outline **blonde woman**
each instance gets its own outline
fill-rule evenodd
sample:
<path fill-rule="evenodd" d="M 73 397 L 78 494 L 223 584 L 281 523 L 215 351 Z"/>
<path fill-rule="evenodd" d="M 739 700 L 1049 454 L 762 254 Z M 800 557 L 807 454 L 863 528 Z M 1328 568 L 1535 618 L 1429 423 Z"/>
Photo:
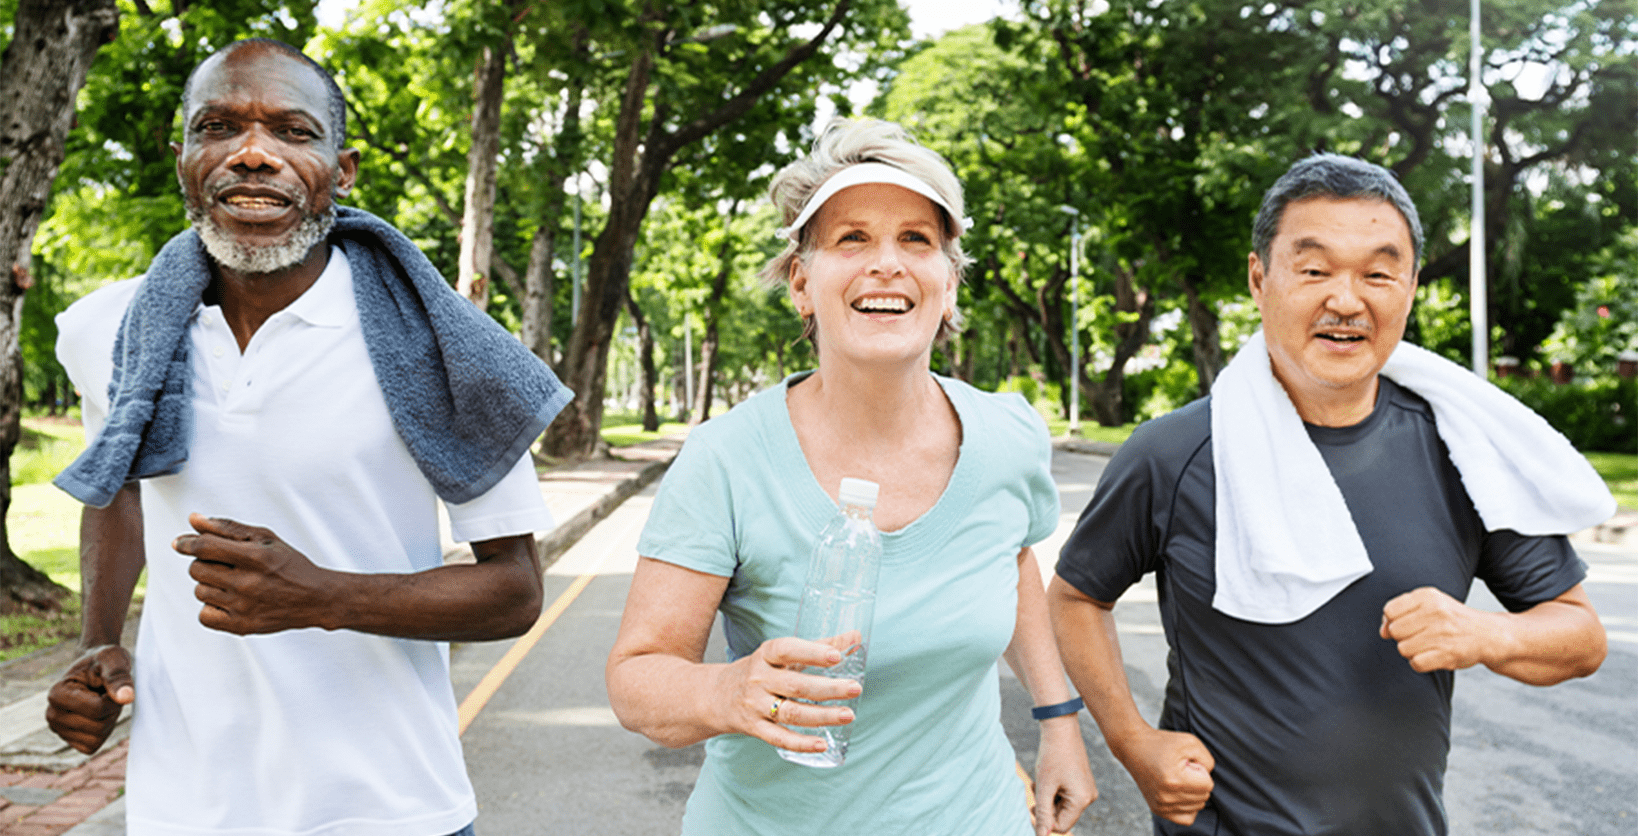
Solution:
<path fill-rule="evenodd" d="M 1045 426 L 1022 398 L 988 394 L 928 371 L 934 339 L 957 324 L 956 291 L 965 259 L 957 239 L 967 228 L 960 184 L 940 158 L 887 122 L 837 120 L 821 134 L 809 155 L 779 172 L 770 191 L 786 222 L 789 244 L 763 273 L 784 285 L 818 347 L 818 363 L 695 430 L 665 479 L 639 545 L 641 558 L 606 674 L 611 703 L 624 726 L 673 748 L 708 740 L 706 760 L 683 821 L 684 834 L 971 834 L 1024 836 L 1068 830 L 1097 792 L 1051 632 L 1039 569 L 1029 546 L 1053 532 L 1059 515 Z M 810 549 L 837 506 L 838 483 L 847 475 L 880 484 L 875 520 L 883 533 L 883 559 L 867 673 L 862 683 L 801 673 L 840 661 L 836 648 L 792 637 Z M 1001 723 L 997 660 L 1003 656 L 1027 687 L 1042 718 L 1034 827 Z M 817 752 L 825 742 L 783 727 L 853 724 L 846 763 L 829 770 L 781 760 L 774 747 Z M 720 610 L 731 662 L 705 663 L 707 636 Z M 857 697 L 857 709 L 804 703 Z"/>

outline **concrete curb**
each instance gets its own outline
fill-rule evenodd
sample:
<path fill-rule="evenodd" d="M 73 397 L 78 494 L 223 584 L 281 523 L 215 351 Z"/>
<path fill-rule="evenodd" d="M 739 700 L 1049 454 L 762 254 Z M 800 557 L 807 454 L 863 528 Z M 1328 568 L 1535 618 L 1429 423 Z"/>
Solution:
<path fill-rule="evenodd" d="M 640 491 L 662 475 L 668 469 L 671 459 L 646 463 L 636 474 L 617 483 L 614 489 L 602 496 L 591 505 L 537 539 L 537 547 L 541 557 L 543 569 L 550 566 L 592 528 L 626 500 Z"/>
<path fill-rule="evenodd" d="M 1068 452 L 1096 455 L 1111 456 L 1119 449 L 1120 444 L 1066 436 L 1052 438 L 1052 445 L 1055 449 Z"/>

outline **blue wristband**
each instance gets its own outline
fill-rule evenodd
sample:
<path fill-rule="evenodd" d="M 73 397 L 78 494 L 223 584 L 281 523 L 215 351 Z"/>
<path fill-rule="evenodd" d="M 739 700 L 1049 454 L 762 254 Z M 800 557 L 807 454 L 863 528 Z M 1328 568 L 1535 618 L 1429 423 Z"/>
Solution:
<path fill-rule="evenodd" d="M 1032 717 L 1038 721 L 1076 713 L 1084 707 L 1084 701 L 1080 696 L 1065 702 L 1048 706 L 1035 707 L 1031 709 Z"/>

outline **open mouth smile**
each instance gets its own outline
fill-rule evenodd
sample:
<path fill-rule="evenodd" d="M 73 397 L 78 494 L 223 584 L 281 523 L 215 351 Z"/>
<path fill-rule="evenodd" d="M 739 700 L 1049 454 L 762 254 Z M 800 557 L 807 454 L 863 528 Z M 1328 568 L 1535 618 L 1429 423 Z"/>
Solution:
<path fill-rule="evenodd" d="M 1315 335 L 1320 339 L 1322 339 L 1336 343 L 1345 344 L 1363 342 L 1366 338 L 1363 334 L 1333 333 L 1326 332 Z"/>
<path fill-rule="evenodd" d="M 903 296 L 891 295 L 867 295 L 855 300 L 851 306 L 854 310 L 868 314 L 900 314 L 909 312 L 914 306 L 912 302 Z"/>
<path fill-rule="evenodd" d="M 254 224 L 276 222 L 282 219 L 304 199 L 303 194 L 268 184 L 250 183 L 240 181 L 214 189 L 212 194 L 213 202 L 223 210 L 228 217 L 241 223 Z"/>

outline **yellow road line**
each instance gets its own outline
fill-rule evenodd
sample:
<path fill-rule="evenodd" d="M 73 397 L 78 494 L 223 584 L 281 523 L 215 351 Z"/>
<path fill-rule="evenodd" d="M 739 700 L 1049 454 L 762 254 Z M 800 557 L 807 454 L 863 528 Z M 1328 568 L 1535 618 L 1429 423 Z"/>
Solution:
<path fill-rule="evenodd" d="M 565 591 L 547 608 L 529 631 L 517 640 L 507 652 L 473 689 L 458 707 L 458 733 L 462 735 L 508 677 L 557 619 L 597 575 L 595 571 L 577 577 Z"/>

